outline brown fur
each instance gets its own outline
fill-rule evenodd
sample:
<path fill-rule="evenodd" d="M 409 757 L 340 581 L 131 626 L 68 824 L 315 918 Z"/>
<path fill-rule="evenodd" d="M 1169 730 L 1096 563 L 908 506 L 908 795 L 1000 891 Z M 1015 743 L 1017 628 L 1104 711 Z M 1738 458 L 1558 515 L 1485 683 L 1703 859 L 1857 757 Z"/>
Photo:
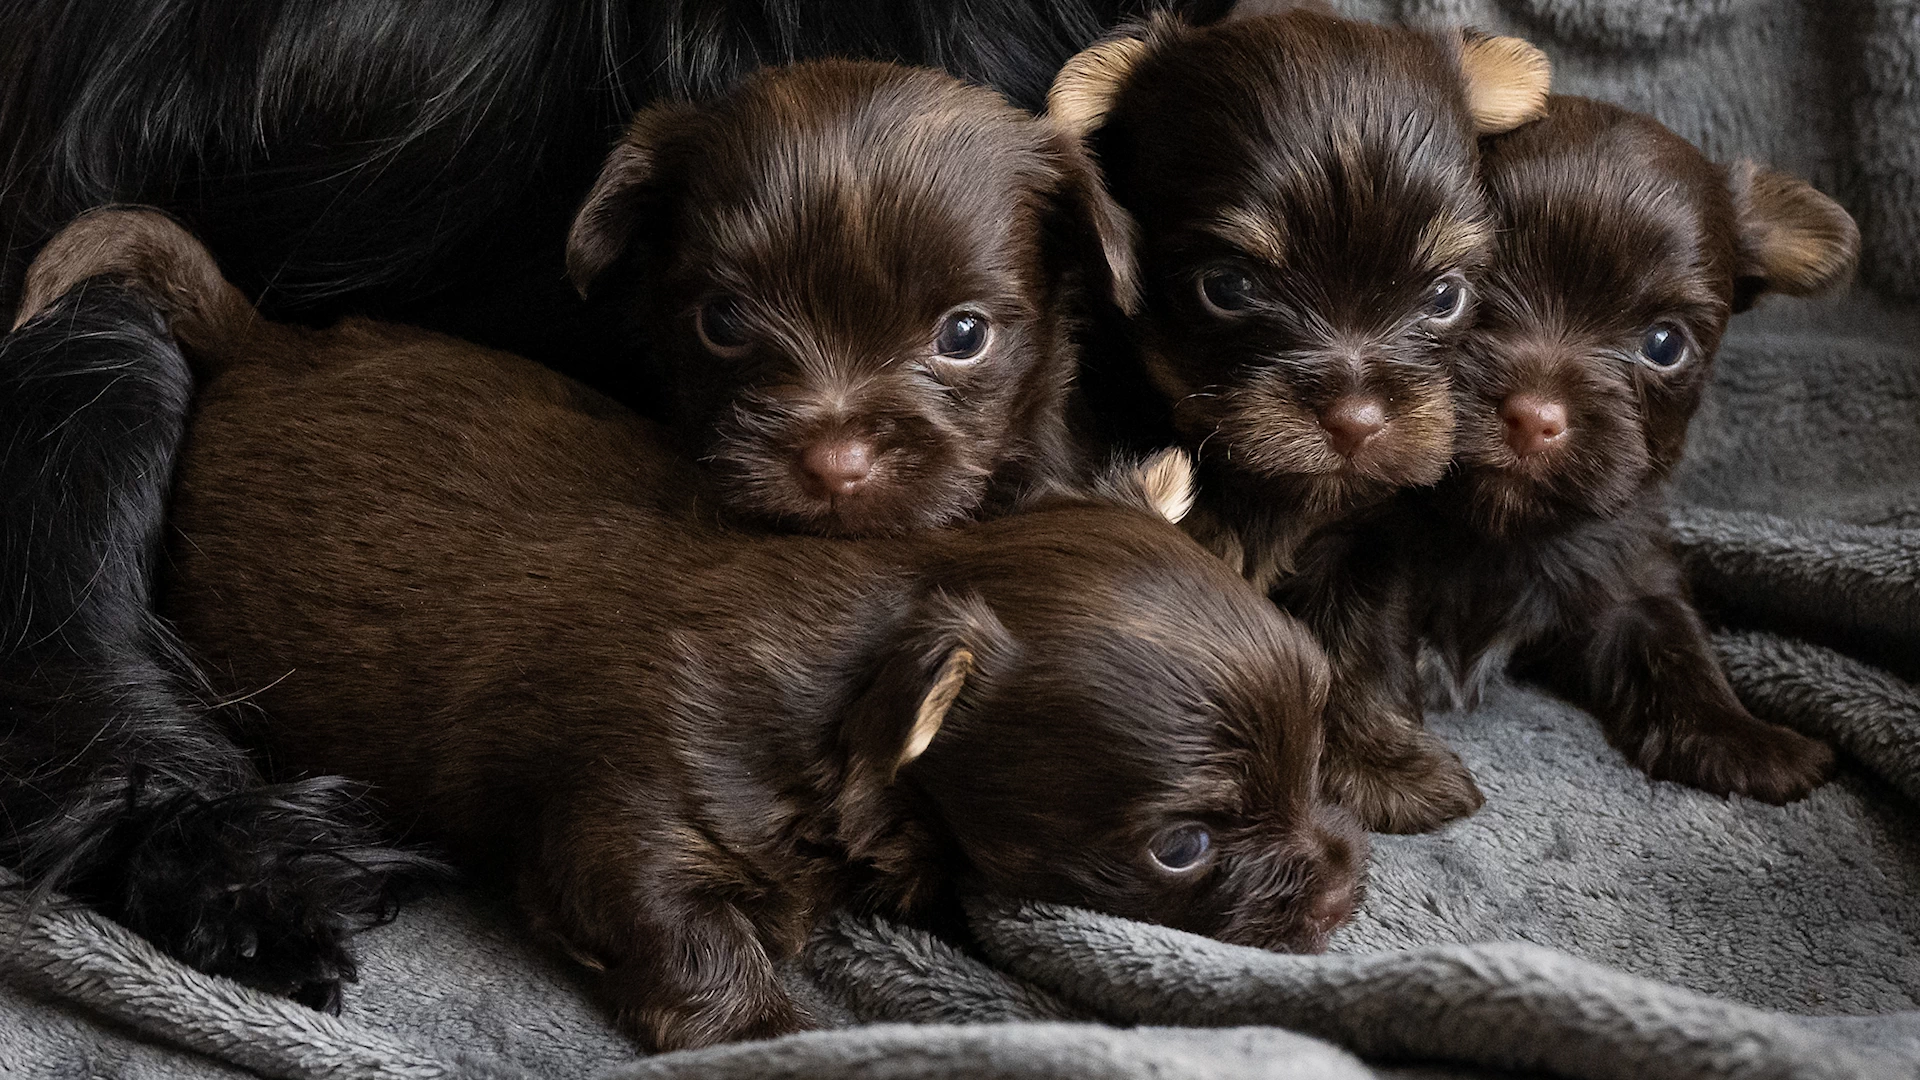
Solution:
<path fill-rule="evenodd" d="M 625 1029 L 660 1049 L 791 1031 L 810 1022 L 779 986 L 774 963 L 797 952 L 815 921 L 838 903 L 933 920 L 960 887 L 1075 904 L 1270 948 L 1318 949 L 1357 902 L 1367 841 L 1350 815 L 1321 801 L 1316 776 L 1327 668 L 1309 636 L 1179 531 L 1140 507 L 1054 500 L 1023 514 L 908 540 L 745 535 L 715 522 L 701 474 L 668 450 L 648 423 L 533 363 L 421 331 L 360 320 L 312 331 L 252 319 L 202 323 L 207 298 L 166 287 L 213 273 L 205 251 L 176 231 L 164 260 L 97 252 L 98 266 L 160 302 L 207 378 L 180 469 L 162 609 L 225 686 L 260 710 L 256 734 L 280 774 L 338 773 L 371 783 L 392 818 L 511 882 L 534 927 L 595 970 Z M 1176 874 L 1148 854 L 1167 828 L 1196 821 L 1212 831 L 1207 858 Z M 166 235 L 170 224 L 121 212 L 93 216 L 74 237 Z M 85 281 L 72 249 L 56 237 L 48 264 Z"/>
<path fill-rule="evenodd" d="M 1595 712 L 1615 744 L 1652 776 L 1778 803 L 1801 797 L 1831 773 L 1832 751 L 1791 731 L 1753 719 L 1734 697 L 1688 598 L 1661 519 L 1661 487 L 1679 458 L 1729 316 L 1762 291 L 1812 292 L 1844 281 L 1857 254 L 1858 234 L 1844 210 L 1803 182 L 1747 163 L 1725 170 L 1651 118 L 1585 98 L 1555 97 L 1545 122 L 1490 142 L 1484 161 L 1503 239 L 1486 280 L 1481 319 L 1462 350 L 1458 381 L 1460 467 L 1414 526 L 1429 556 L 1420 572 L 1426 633 L 1437 648 L 1452 697 L 1467 701 L 1508 659 Z M 1677 363 L 1660 367 L 1643 352 L 1648 333 L 1665 326 L 1686 341 Z M 1527 418 L 1543 406 L 1559 410 L 1552 439 L 1530 444 Z"/>
<path fill-rule="evenodd" d="M 1095 302 L 1131 307 L 1137 290 L 1126 221 L 1111 204 L 1078 141 L 983 89 L 931 71 L 853 62 L 820 62 L 761 72 L 710 106 L 660 105 L 639 114 L 615 149 L 573 225 L 568 254 L 569 275 L 582 291 L 626 311 L 633 337 L 667 396 L 666 411 L 679 446 L 712 469 L 724 507 L 739 516 L 793 530 L 844 535 L 877 535 L 947 524 L 1009 505 L 1029 487 L 1077 475 L 1082 466 L 1064 429 L 1064 399 L 1076 363 L 1075 326 Z M 808 453 L 850 440 L 871 452 L 871 471 L 857 489 L 839 493 L 809 482 Z M 990 319 L 993 338 L 977 361 L 949 363 L 934 350 L 940 320 L 963 307 Z M 717 302 L 738 311 L 747 345 L 717 357 L 697 334 L 698 311 Z"/>
<path fill-rule="evenodd" d="M 1373 629 L 1408 617 L 1405 589 L 1373 586 L 1405 579 L 1373 522 L 1400 492 L 1440 480 L 1454 451 L 1448 353 L 1471 320 L 1473 282 L 1493 238 L 1476 172 L 1478 133 L 1522 122 L 1545 95 L 1545 61 L 1525 42 L 1370 25 L 1297 10 L 1193 29 L 1166 18 L 1142 27 L 1126 64 L 1069 64 L 1072 115 L 1093 118 L 1088 133 L 1118 202 L 1135 217 L 1142 240 L 1143 308 L 1131 324 L 1138 364 L 1088 360 L 1087 393 L 1126 443 L 1174 437 L 1199 458 L 1202 484 L 1188 530 L 1314 627 L 1336 667 L 1324 782 L 1374 829 L 1421 829 L 1478 807 L 1482 798 L 1455 756 L 1418 726 L 1418 689 L 1385 685 L 1404 640 L 1380 640 Z M 1207 297 L 1208 278 L 1225 270 L 1246 275 L 1254 292 L 1244 310 L 1222 312 Z M 1355 402 L 1378 409 L 1380 429 L 1353 449 L 1335 435 L 1342 409 Z M 1442 280 L 1467 290 L 1450 318 L 1427 318 L 1429 298 Z M 1110 75 L 1099 100 L 1093 83 Z"/>

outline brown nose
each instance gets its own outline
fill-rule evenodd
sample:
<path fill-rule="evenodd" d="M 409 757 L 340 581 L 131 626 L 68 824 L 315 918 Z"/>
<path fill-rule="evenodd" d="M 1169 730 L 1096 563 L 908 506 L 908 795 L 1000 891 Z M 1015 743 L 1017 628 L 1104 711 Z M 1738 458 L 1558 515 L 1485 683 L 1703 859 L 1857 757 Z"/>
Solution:
<path fill-rule="evenodd" d="M 840 437 L 823 439 L 806 447 L 800 456 L 802 478 L 810 494 L 822 498 L 843 497 L 855 494 L 868 482 L 872 468 L 873 450 L 869 442 L 856 438 Z"/>
<path fill-rule="evenodd" d="M 1334 451 L 1344 457 L 1350 457 L 1387 426 L 1387 416 L 1384 402 L 1375 397 L 1362 395 L 1349 395 L 1336 400 L 1320 414 L 1319 423 L 1326 432 L 1328 441 Z"/>
<path fill-rule="evenodd" d="M 1504 422 L 1507 443 L 1516 455 L 1523 458 L 1543 453 L 1564 435 L 1567 429 L 1567 414 L 1565 406 L 1557 400 L 1529 392 L 1521 392 L 1509 396 L 1502 404 L 1500 414 Z"/>

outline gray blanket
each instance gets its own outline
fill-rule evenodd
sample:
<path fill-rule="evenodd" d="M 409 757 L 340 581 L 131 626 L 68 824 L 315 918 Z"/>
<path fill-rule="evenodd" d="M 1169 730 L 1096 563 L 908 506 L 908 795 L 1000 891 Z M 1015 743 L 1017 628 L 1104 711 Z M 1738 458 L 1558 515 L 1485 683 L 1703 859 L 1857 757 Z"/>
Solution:
<path fill-rule="evenodd" d="M 831 1030 L 774 1042 L 644 1059 L 603 1020 L 578 972 L 523 940 L 501 902 L 479 887 L 431 896 L 363 939 L 363 975 L 336 1019 L 180 968 L 97 916 L 65 909 L 22 920 L 16 894 L 0 893 L 0 1077 L 685 1076 L 1316 1077 L 1533 1075 L 1575 1077 L 1920 1077 L 1920 315 L 1899 304 L 1920 290 L 1920 9 L 1910 0 L 1355 0 L 1342 7 L 1368 17 L 1467 22 L 1528 35 L 1551 50 L 1564 88 L 1651 110 L 1720 157 L 1751 154 L 1813 178 L 1860 216 L 1868 241 L 1862 287 L 1835 302 L 1776 301 L 1735 322 L 1675 489 L 1674 527 L 1700 599 L 1727 629 L 1717 639 L 1739 690 L 1756 713 L 1833 741 L 1845 758 L 1840 778 L 1803 803 L 1781 809 L 1648 781 L 1606 745 L 1593 719 L 1532 687 L 1500 683 L 1476 712 L 1431 717 L 1478 776 L 1489 798 L 1480 814 L 1432 836 L 1379 838 L 1365 907 L 1324 958 L 1269 955 L 1080 912 L 979 900 L 971 910 L 978 951 L 964 954 L 912 930 L 847 918 L 824 927 L 791 981 Z"/>

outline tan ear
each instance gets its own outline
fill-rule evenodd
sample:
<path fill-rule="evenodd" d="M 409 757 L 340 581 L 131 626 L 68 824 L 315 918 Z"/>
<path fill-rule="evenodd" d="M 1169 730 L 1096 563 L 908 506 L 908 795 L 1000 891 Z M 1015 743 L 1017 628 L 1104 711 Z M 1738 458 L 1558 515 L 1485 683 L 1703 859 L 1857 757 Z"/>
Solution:
<path fill-rule="evenodd" d="M 1179 524 L 1192 509 L 1196 495 L 1195 472 L 1192 459 L 1183 448 L 1171 447 L 1160 451 L 1137 466 L 1135 474 L 1148 500 L 1159 514 L 1171 523 Z"/>
<path fill-rule="evenodd" d="M 641 208 L 640 191 L 656 177 L 661 148 L 696 111 L 683 103 L 665 103 L 638 112 L 610 154 L 575 218 L 569 232 L 565 255 L 568 280 L 584 298 L 592 282 L 617 260 L 629 243 Z"/>
<path fill-rule="evenodd" d="M 1499 134 L 1544 117 L 1551 84 L 1551 64 L 1545 53 L 1527 41 L 1515 37 L 1487 36 L 1463 30 L 1460 60 L 1468 107 L 1480 135 Z"/>
<path fill-rule="evenodd" d="M 973 669 L 975 656 L 966 646 L 956 646 L 948 655 L 917 707 L 914 720 L 894 766 L 895 771 L 921 756 L 933 741 Z"/>
<path fill-rule="evenodd" d="M 1047 115 L 1074 137 L 1083 138 L 1101 125 L 1133 68 L 1149 50 L 1148 42 L 1136 37 L 1116 37 L 1099 42 L 1070 58 L 1056 77 L 1048 93 Z"/>
<path fill-rule="evenodd" d="M 1861 237 L 1856 223 L 1842 206 L 1801 179 L 1742 159 L 1728 170 L 1739 230 L 1736 310 L 1745 310 L 1760 293 L 1773 291 L 1808 296 L 1849 280 L 1857 262 Z"/>

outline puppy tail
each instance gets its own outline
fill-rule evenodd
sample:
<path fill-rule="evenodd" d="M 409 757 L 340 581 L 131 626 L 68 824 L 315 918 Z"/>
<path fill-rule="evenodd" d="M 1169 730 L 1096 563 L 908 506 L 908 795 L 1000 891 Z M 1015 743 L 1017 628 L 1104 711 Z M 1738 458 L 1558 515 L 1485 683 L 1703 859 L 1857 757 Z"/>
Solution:
<path fill-rule="evenodd" d="M 160 211 L 146 207 L 106 206 L 84 213 L 55 235 L 29 266 L 13 329 L 19 328 L 63 296 L 94 279 L 111 280 L 130 287 L 154 302 L 165 318 L 174 337 L 188 350 L 202 376 L 216 373 L 223 359 L 260 321 L 257 311 L 242 293 L 223 277 L 211 253 L 179 222 Z"/>

